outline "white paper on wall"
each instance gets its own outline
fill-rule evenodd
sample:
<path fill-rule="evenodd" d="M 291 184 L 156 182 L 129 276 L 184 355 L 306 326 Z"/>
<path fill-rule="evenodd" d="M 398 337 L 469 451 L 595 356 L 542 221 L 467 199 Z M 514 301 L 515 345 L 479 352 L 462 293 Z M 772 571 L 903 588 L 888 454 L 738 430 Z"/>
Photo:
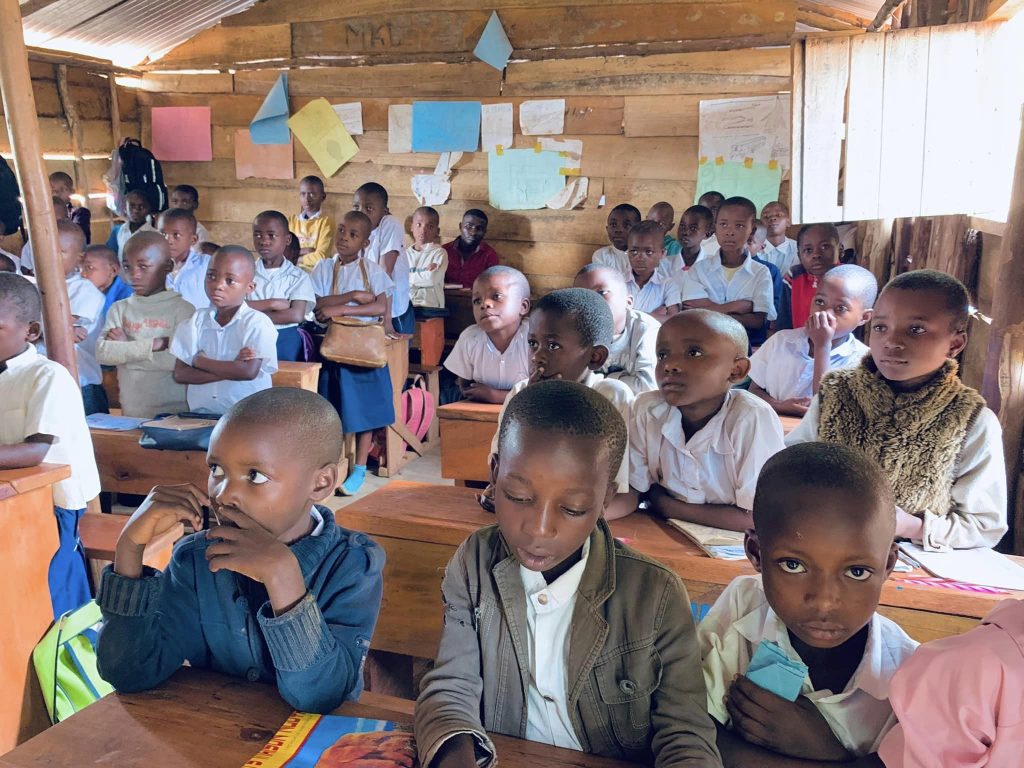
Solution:
<path fill-rule="evenodd" d="M 551 99 L 549 100 L 535 100 L 522 102 L 519 109 L 521 132 L 525 135 L 559 135 L 564 133 L 565 99 Z"/>

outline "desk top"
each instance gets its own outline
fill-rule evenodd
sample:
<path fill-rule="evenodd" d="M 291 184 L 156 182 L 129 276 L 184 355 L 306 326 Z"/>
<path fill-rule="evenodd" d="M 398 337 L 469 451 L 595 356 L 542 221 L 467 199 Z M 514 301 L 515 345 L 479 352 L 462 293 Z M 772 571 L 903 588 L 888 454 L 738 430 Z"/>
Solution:
<path fill-rule="evenodd" d="M 119 768 L 141 768 L 159 764 L 162 768 L 241 768 L 272 737 L 291 711 L 274 687 L 192 668 L 182 668 L 166 683 L 147 693 L 109 695 L 0 758 L 0 768 L 40 768 L 44 766 L 115 765 Z M 631 764 L 508 737 L 493 737 L 502 765 L 511 768 L 534 768 L 539 765 L 564 766 L 571 768 L 625 768 Z M 358 703 L 345 703 L 335 714 L 411 723 L 414 702 L 365 692 Z"/>
<path fill-rule="evenodd" d="M 71 471 L 69 466 L 61 464 L 50 464 L 44 463 L 33 467 L 4 470 L 0 470 L 0 500 L 6 499 L 50 485 L 70 477 Z"/>
<path fill-rule="evenodd" d="M 476 502 L 474 489 L 459 487 L 395 481 L 336 512 L 340 524 L 373 535 L 456 546 L 477 528 L 495 523 L 495 516 L 483 511 Z M 693 542 L 662 520 L 640 511 L 610 523 L 614 535 L 628 545 L 668 566 L 685 582 L 699 582 L 726 585 L 736 576 L 755 573 L 749 562 L 717 560 L 706 556 Z M 964 617 L 983 618 L 994 605 L 1009 595 L 966 592 L 907 583 L 906 578 L 928 576 L 922 570 L 907 574 L 894 574 L 883 586 L 881 605 Z"/>

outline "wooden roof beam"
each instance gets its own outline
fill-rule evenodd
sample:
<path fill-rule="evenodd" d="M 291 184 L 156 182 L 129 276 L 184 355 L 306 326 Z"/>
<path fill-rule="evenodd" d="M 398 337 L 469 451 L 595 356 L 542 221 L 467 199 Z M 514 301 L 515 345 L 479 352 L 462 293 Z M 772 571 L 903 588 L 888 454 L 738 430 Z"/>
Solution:
<path fill-rule="evenodd" d="M 1024 8 L 1024 0 L 989 0 L 985 13 L 985 20 L 1002 21 L 1010 19 Z"/>

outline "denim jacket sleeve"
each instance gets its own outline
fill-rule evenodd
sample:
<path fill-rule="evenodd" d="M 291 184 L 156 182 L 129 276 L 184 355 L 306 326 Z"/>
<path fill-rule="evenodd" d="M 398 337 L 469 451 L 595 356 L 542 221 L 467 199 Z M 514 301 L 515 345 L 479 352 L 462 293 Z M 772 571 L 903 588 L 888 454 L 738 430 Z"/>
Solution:
<path fill-rule="evenodd" d="M 497 752 L 485 731 L 480 718 L 483 683 L 481 675 L 481 654 L 477 631 L 477 619 L 469 582 L 470 550 L 475 537 L 471 537 L 459 547 L 446 569 L 442 584 L 442 597 L 444 605 L 444 625 L 434 668 L 424 677 L 415 710 L 415 735 L 421 766 L 429 766 L 444 742 L 457 734 L 468 733 L 474 737 L 478 759 L 484 764 Z"/>
<path fill-rule="evenodd" d="M 146 566 L 140 579 L 120 577 L 109 564 L 103 571 L 97 597 L 104 619 L 96 649 L 99 674 L 119 691 L 134 692 L 150 689 L 170 677 L 187 658 L 195 666 L 206 666 L 207 652 L 200 625 L 191 539 L 186 539 L 176 546 L 166 570 L 161 573 Z"/>
<path fill-rule="evenodd" d="M 279 693 L 295 710 L 326 714 L 346 700 L 358 698 L 362 688 L 363 666 L 379 611 L 382 593 L 383 550 L 362 534 L 350 535 L 347 549 L 321 584 L 309 584 L 310 591 L 295 607 L 276 617 L 268 601 L 260 608 L 258 619 L 274 663 Z"/>
<path fill-rule="evenodd" d="M 673 768 L 677 766 L 704 766 L 718 768 L 722 765 L 716 742 L 717 736 L 716 727 L 708 714 L 706 692 L 699 647 L 689 599 L 683 585 L 674 576 L 668 580 L 663 596 L 662 619 L 656 632 L 655 643 L 662 665 L 662 678 L 654 697 L 651 710 L 652 750 L 655 756 L 655 768 Z"/>

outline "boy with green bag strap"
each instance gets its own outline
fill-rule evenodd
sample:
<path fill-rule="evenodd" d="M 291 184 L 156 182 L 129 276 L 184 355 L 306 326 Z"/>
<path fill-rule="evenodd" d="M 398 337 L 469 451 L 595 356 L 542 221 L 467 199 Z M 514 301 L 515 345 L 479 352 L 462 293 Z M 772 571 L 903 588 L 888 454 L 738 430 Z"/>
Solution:
<path fill-rule="evenodd" d="M 33 662 L 50 718 L 53 724 L 63 720 L 113 691 L 113 687 L 101 678 L 97 670 L 96 646 L 99 630 L 103 620 L 99 606 L 92 600 L 77 609 L 66 613 L 56 621 L 33 651 Z"/>

